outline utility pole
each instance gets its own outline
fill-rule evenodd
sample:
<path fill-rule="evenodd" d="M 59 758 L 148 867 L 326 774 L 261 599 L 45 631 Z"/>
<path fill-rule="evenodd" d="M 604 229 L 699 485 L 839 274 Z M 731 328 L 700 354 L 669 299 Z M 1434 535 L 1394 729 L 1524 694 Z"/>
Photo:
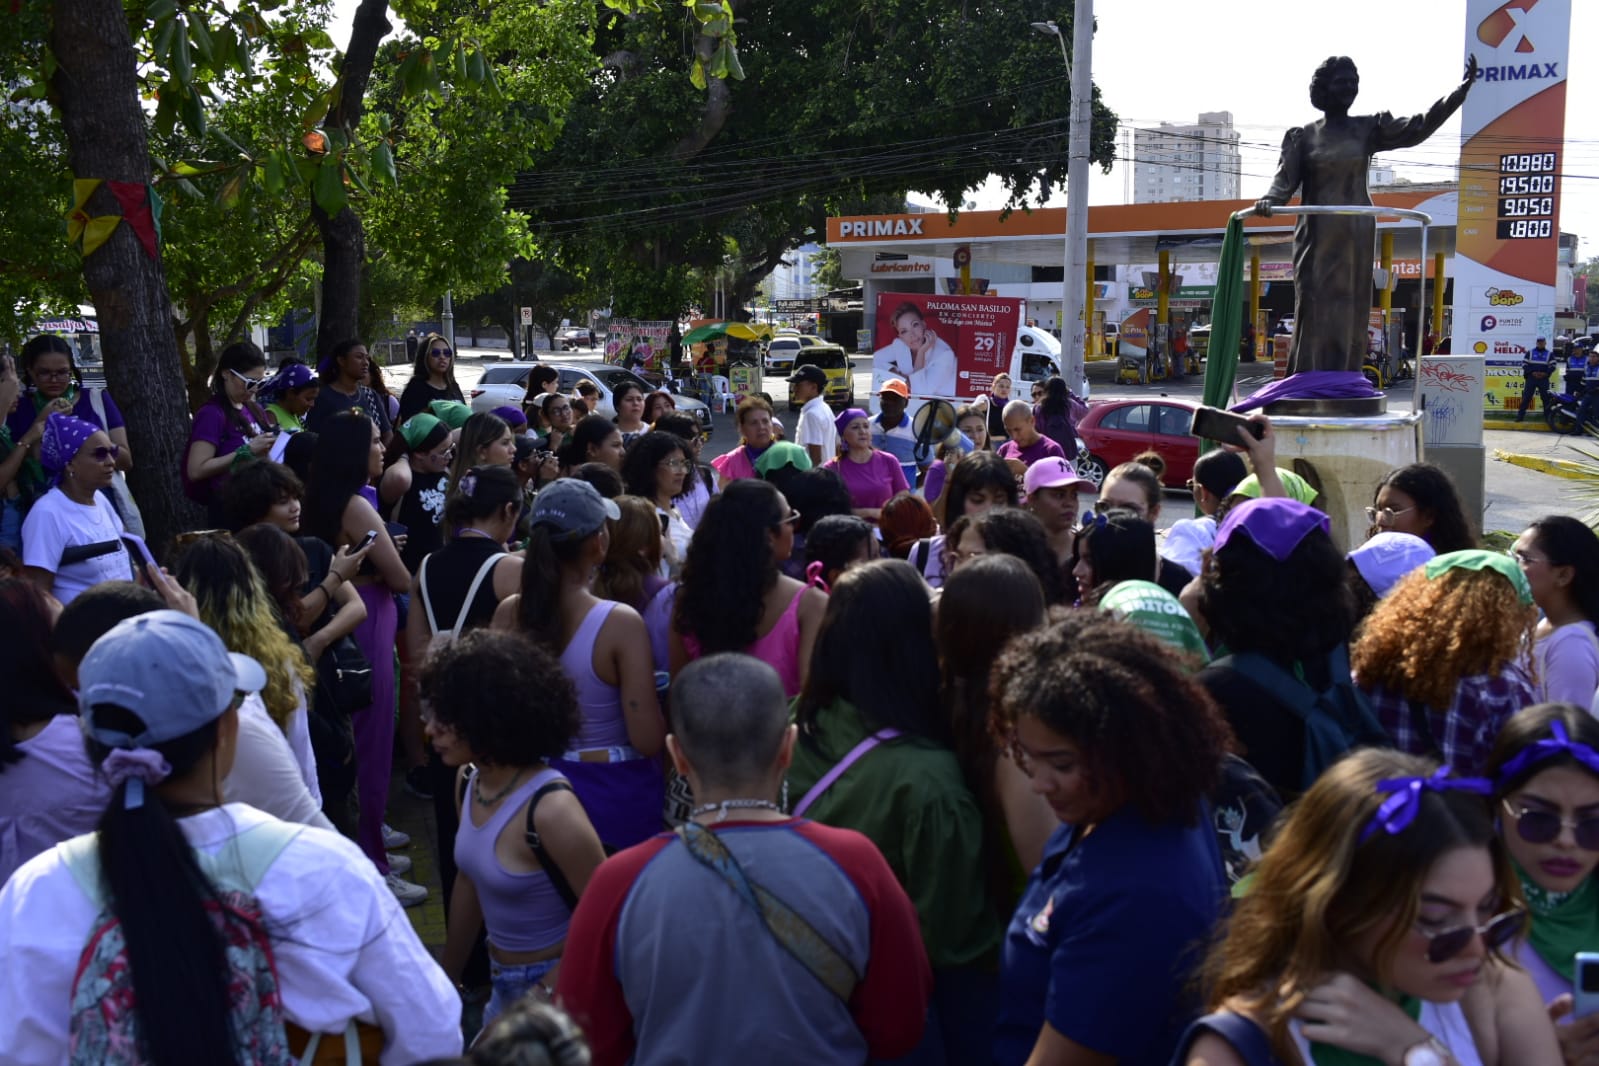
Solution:
<path fill-rule="evenodd" d="M 1067 264 L 1063 321 L 1064 361 L 1068 367 L 1068 380 L 1079 391 L 1086 391 L 1084 296 L 1091 279 L 1086 278 L 1088 258 L 1088 189 L 1092 128 L 1092 68 L 1093 0 L 1075 0 L 1073 24 L 1074 36 L 1071 69 L 1071 109 L 1069 136 L 1067 231 L 1069 256 Z"/>

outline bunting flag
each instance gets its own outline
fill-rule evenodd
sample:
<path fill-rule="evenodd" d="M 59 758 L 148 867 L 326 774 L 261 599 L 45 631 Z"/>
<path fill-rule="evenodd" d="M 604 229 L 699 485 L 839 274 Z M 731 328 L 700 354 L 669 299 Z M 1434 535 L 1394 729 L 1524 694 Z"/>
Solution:
<path fill-rule="evenodd" d="M 133 182 L 107 181 L 106 185 L 122 206 L 123 216 L 138 238 L 151 259 L 158 259 L 159 222 L 158 203 L 152 188 L 144 184 Z"/>
<path fill-rule="evenodd" d="M 74 205 L 67 215 L 69 244 L 82 243 L 84 257 L 93 254 L 109 237 L 121 220 L 119 216 L 89 216 L 85 204 L 101 183 L 101 179 L 74 179 Z"/>

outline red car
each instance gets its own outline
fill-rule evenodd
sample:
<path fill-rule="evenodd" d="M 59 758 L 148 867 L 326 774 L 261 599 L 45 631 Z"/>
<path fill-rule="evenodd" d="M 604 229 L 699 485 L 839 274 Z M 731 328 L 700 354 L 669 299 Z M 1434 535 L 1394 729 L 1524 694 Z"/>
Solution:
<path fill-rule="evenodd" d="M 1130 399 L 1093 404 L 1077 427 L 1082 457 L 1077 469 L 1098 486 L 1110 469 L 1149 449 L 1158 452 L 1167 463 L 1163 481 L 1167 488 L 1182 488 L 1192 475 L 1192 468 L 1198 456 L 1199 440 L 1188 433 L 1196 403 L 1177 399 Z"/>

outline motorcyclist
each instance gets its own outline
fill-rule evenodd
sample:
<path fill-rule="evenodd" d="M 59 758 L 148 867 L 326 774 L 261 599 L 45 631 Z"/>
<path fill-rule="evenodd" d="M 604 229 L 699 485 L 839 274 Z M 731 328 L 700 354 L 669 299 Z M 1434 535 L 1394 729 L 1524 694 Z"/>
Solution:
<path fill-rule="evenodd" d="M 1546 410 L 1550 404 L 1549 385 L 1553 367 L 1553 354 L 1548 350 L 1546 337 L 1538 337 L 1533 348 L 1524 355 L 1522 368 L 1524 379 L 1523 393 L 1516 420 L 1521 423 L 1535 393 L 1540 401 L 1540 410 Z"/>
<path fill-rule="evenodd" d="M 1580 423 L 1587 432 L 1599 435 L 1599 347 L 1595 347 L 1591 339 L 1585 338 L 1585 364 L 1578 394 L 1578 418 Z"/>

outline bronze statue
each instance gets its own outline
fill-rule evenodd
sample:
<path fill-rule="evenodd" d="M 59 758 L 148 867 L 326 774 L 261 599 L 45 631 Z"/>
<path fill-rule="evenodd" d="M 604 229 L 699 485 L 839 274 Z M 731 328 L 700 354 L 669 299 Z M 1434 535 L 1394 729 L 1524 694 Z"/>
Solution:
<path fill-rule="evenodd" d="M 1312 104 L 1324 113 L 1323 119 L 1286 131 L 1274 185 L 1256 205 L 1257 213 L 1268 216 L 1300 190 L 1306 205 L 1370 205 L 1367 176 L 1370 159 L 1375 153 L 1417 145 L 1429 137 L 1461 106 L 1479 70 L 1474 56 L 1469 59 L 1462 84 L 1422 115 L 1399 119 L 1388 113 L 1353 117 L 1348 112 L 1359 90 L 1359 75 L 1352 60 L 1342 55 L 1328 58 L 1314 73 L 1309 90 Z M 1289 373 L 1312 370 L 1359 371 L 1367 352 L 1369 312 L 1372 303 L 1376 218 L 1352 215 L 1301 215 L 1296 222 L 1294 244 L 1295 320 L 1290 352 Z"/>

